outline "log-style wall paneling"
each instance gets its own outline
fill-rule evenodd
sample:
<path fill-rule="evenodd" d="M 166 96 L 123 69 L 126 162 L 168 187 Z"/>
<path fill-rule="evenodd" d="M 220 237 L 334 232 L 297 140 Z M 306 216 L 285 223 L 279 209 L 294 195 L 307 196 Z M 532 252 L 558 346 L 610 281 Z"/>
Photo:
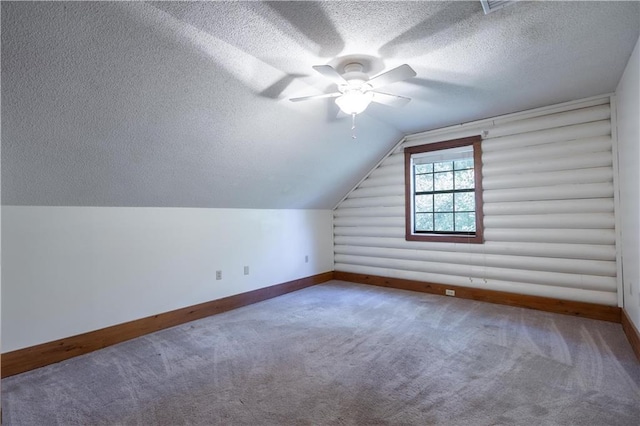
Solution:
<path fill-rule="evenodd" d="M 518 294 L 500 291 L 438 284 L 434 283 L 362 274 L 349 273 L 336 271 L 334 275 L 334 279 L 352 282 L 440 295 L 444 296 L 447 289 L 455 291 L 455 297 L 493 303 L 533 309 L 619 323 L 621 319 L 621 308 L 611 306 L 589 303 L 569 301 L 544 297 Z"/>
<path fill-rule="evenodd" d="M 464 253 L 478 253 L 528 256 L 571 259 L 585 259 L 615 261 L 616 256 L 615 247 L 607 245 L 567 244 L 553 244 L 553 246 L 543 243 L 497 242 L 485 242 L 484 247 L 469 246 Z M 356 246 L 380 248 L 390 248 L 415 249 L 414 244 L 402 238 L 336 236 L 334 241 L 336 253 L 343 246 Z M 459 246 L 454 243 L 432 243 L 424 243 L 423 251 L 438 252 L 458 252 Z"/>
<path fill-rule="evenodd" d="M 604 167 L 600 168 L 595 168 L 552 172 L 543 174 L 538 173 L 516 174 L 488 177 L 483 178 L 483 187 L 485 190 L 496 189 L 502 189 L 546 186 L 560 184 L 569 184 L 578 180 L 584 183 L 595 183 L 610 182 L 613 177 L 613 170 L 609 167 Z"/>
<path fill-rule="evenodd" d="M 100 349 L 150 333 L 255 303 L 328 281 L 333 279 L 333 272 L 324 273 L 228 297 L 140 319 L 82 334 L 2 354 L 1 359 L 1 373 L 3 378 L 55 363 Z"/>
<path fill-rule="evenodd" d="M 424 262 L 435 262 L 446 267 L 450 264 L 456 264 L 464 267 L 472 265 L 476 266 L 528 270 L 545 272 L 557 272 L 573 274 L 578 273 L 607 277 L 616 277 L 615 263 L 607 261 L 526 256 L 516 256 L 505 254 L 468 253 L 439 251 L 421 251 L 406 249 L 340 245 L 335 245 L 335 253 L 341 255 L 363 256 L 376 258 L 395 259 L 400 261 L 413 260 Z M 343 259 L 343 257 L 336 257 L 336 259 Z"/>
<path fill-rule="evenodd" d="M 608 99 L 601 100 L 587 101 L 581 108 L 552 114 L 547 114 L 536 117 L 505 123 L 500 123 L 501 118 L 495 119 L 499 124 L 496 128 L 492 129 L 492 135 L 498 136 L 533 133 L 537 131 L 568 126 L 585 123 L 598 122 L 601 120 L 609 120 L 610 114 Z"/>
<path fill-rule="evenodd" d="M 614 203 L 612 198 L 592 198 L 591 199 L 573 200 L 532 201 L 516 202 L 484 203 L 484 208 L 485 214 L 494 215 L 503 215 L 523 214 L 527 215 L 534 214 L 559 214 L 563 213 L 568 214 L 603 213 L 614 212 Z"/>
<path fill-rule="evenodd" d="M 529 160 L 533 160 L 563 157 L 570 155 L 583 154 L 586 152 L 598 152 L 607 151 L 612 145 L 611 137 L 607 135 L 561 142 L 549 143 L 527 147 L 516 150 L 509 149 L 494 151 L 485 151 L 483 157 L 486 161 L 499 163 L 502 162 L 525 162 Z"/>
<path fill-rule="evenodd" d="M 611 110 L 608 96 L 543 111 L 502 117 L 448 129 L 407 136 L 334 210 L 335 271 L 471 287 L 478 290 L 482 289 L 613 306 L 618 304 L 617 292 Z M 484 213 L 484 244 L 469 244 L 404 241 L 404 147 L 482 134 L 482 174 Z"/>
<path fill-rule="evenodd" d="M 609 291 L 603 291 L 580 289 L 540 284 L 524 283 L 486 278 L 479 279 L 460 276 L 429 272 L 398 270 L 368 266 L 364 266 L 336 263 L 336 273 L 341 272 L 365 275 L 375 275 L 391 279 L 392 278 L 457 286 L 499 291 L 533 296 L 543 294 L 550 298 L 566 300 L 577 300 L 582 302 L 615 306 L 617 299 L 617 295 Z M 393 273 L 395 277 L 389 277 Z"/>
<path fill-rule="evenodd" d="M 392 259 L 388 258 L 380 259 L 373 257 L 335 254 L 336 263 L 377 267 L 382 264 L 384 268 L 413 271 L 463 277 L 479 277 L 478 282 L 489 279 L 511 282 L 538 284 L 562 287 L 568 289 L 582 289 L 611 292 L 616 292 L 616 278 L 582 274 L 539 271 L 530 269 L 520 269 L 500 267 L 493 267 L 482 265 L 474 265 L 470 259 L 469 264 L 459 264 L 436 262 L 431 262 L 420 260 Z"/>

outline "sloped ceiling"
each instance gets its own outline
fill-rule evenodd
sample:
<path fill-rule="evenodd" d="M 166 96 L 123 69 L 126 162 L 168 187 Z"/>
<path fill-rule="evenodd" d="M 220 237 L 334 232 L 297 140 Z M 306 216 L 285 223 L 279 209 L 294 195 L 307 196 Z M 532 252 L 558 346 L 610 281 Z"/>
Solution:
<path fill-rule="evenodd" d="M 2 202 L 11 205 L 133 206 L 251 208 L 331 208 L 406 134 L 614 91 L 640 32 L 639 2 L 522 2 L 485 16 L 479 2 L 420 2 L 113 2 L 2 2 Z M 360 55 L 371 75 L 407 62 L 416 70 L 418 77 L 386 87 L 386 91 L 414 98 L 402 110 L 374 104 L 357 119 L 357 139 L 351 139 L 350 118 L 336 116 L 337 108 L 331 99 L 292 104 L 287 98 L 334 91 L 335 87 L 310 67 L 319 64 L 339 65 L 349 56 Z"/>

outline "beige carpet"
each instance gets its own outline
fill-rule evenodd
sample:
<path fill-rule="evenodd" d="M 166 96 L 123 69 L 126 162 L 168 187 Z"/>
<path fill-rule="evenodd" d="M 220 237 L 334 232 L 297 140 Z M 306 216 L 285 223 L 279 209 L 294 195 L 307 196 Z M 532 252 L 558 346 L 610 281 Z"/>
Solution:
<path fill-rule="evenodd" d="M 118 424 L 155 425 L 535 425 L 640 425 L 640 366 L 618 324 L 458 299 L 333 281 L 281 297 L 163 331 L 64 362 L 2 380 L 2 396 L 4 425 L 79 425 Z"/>

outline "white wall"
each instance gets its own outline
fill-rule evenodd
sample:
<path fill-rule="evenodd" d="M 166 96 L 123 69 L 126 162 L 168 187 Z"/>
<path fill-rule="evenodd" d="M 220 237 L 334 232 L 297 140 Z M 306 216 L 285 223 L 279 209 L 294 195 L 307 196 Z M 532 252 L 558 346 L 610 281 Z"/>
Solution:
<path fill-rule="evenodd" d="M 621 243 L 622 254 L 624 297 L 624 308 L 636 326 L 640 329 L 640 177 L 640 66 L 639 39 L 617 88 L 616 93 L 618 158 L 620 201 Z"/>
<path fill-rule="evenodd" d="M 611 305 L 619 305 L 616 262 L 612 142 L 609 97 L 603 97 L 579 101 L 408 136 L 334 211 L 335 270 L 415 280 Z M 464 137 L 483 133 L 482 149 L 485 244 L 468 244 L 404 241 L 404 147 Z"/>
<path fill-rule="evenodd" d="M 203 302 L 260 288 L 332 270 L 332 211 L 156 208 L 59 207 L 29 207 L 3 206 L 2 211 L 2 351 L 6 352 Z M 215 281 L 215 270 L 222 270 L 222 280 Z M 250 267 L 250 274 L 245 276 L 242 269 L 245 265 Z"/>

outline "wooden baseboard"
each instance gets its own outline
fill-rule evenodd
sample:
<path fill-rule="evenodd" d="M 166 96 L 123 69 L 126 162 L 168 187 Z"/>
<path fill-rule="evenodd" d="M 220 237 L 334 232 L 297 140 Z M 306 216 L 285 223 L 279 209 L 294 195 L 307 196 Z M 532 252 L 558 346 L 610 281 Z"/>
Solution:
<path fill-rule="evenodd" d="M 439 284 L 371 275 L 334 271 L 334 279 L 352 282 L 434 294 L 445 295 L 445 289 L 455 290 L 455 297 L 533 309 L 588 318 L 621 323 L 621 309 L 618 307 L 556 299 L 537 296 L 522 295 L 513 293 L 465 287 Z"/>
<path fill-rule="evenodd" d="M 334 276 L 332 271 L 316 275 L 200 304 L 140 319 L 82 334 L 2 354 L 1 359 L 1 374 L 3 378 L 58 362 L 147 334 L 195 320 L 241 307 L 265 300 L 331 280 Z"/>
<path fill-rule="evenodd" d="M 634 324 L 629 317 L 626 311 L 622 309 L 621 321 L 623 329 L 635 354 L 640 362 L 640 333 Z"/>

